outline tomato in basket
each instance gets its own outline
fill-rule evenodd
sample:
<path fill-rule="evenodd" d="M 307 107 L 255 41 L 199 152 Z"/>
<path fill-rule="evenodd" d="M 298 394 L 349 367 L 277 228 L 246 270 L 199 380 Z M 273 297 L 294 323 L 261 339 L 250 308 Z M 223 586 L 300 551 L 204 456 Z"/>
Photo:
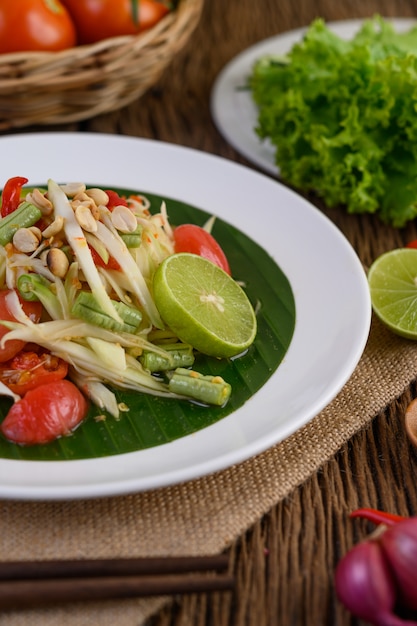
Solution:
<path fill-rule="evenodd" d="M 76 44 L 76 33 L 73 21 L 67 10 L 59 0 L 0 0 L 0 53 L 5 53 L 31 51 L 57 51 L 69 48 Z"/>
<path fill-rule="evenodd" d="M 169 5 L 161 0 L 139 0 L 138 7 L 138 15 L 136 20 L 133 0 L 61 0 L 72 16 L 78 35 L 78 44 L 90 44 L 111 37 L 136 34 L 152 27 L 164 17 L 170 10 Z"/>

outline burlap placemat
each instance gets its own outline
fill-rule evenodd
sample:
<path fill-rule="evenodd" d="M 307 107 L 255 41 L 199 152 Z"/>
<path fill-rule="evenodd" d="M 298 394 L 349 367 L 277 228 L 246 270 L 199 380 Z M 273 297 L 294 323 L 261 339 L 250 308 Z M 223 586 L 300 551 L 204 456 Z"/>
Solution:
<path fill-rule="evenodd" d="M 4 501 L 0 503 L 0 559 L 71 558 L 219 553 L 228 546 L 274 505 L 304 481 L 340 448 L 347 440 L 404 391 L 414 378 L 417 365 L 417 352 L 415 344 L 394 336 L 374 319 L 365 351 L 353 375 L 333 402 L 306 426 L 283 442 L 255 458 L 216 474 L 183 484 L 135 495 L 86 501 L 42 502 L 24 502 Z M 26 611 L 16 611 L 0 614 L 0 623 L 9 626 L 43 625 L 112 626 L 138 626 L 170 599 L 164 598 L 137 600 L 109 601 Z"/>

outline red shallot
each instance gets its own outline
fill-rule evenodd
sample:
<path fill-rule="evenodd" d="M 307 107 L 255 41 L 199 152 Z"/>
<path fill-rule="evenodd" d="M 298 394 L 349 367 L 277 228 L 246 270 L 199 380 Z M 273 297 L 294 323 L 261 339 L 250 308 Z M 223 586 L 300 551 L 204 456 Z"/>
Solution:
<path fill-rule="evenodd" d="M 398 585 L 400 601 L 410 609 L 417 610 L 417 517 L 412 517 L 401 522 L 389 528 L 380 538 L 380 544 L 385 555 L 390 565 L 391 570 Z"/>
<path fill-rule="evenodd" d="M 361 509 L 352 513 L 350 517 L 363 517 L 380 525 L 377 533 L 353 547 L 338 563 L 335 574 L 335 586 L 337 595 L 343 604 L 357 617 L 363 619 L 376 626 L 417 626 L 417 613 L 414 620 L 403 619 L 395 613 L 397 608 L 413 611 L 417 610 L 417 517 L 405 518 L 373 509 Z"/>

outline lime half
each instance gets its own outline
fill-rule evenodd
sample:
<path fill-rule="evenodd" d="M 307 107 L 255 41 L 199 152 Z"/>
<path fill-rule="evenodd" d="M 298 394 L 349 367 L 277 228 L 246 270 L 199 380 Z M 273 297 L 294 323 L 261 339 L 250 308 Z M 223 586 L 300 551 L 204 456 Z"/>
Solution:
<path fill-rule="evenodd" d="M 208 355 L 222 358 L 238 355 L 247 349 L 254 340 L 257 328 L 255 313 L 247 296 L 243 290 L 228 274 L 208 260 L 190 253 L 179 253 L 168 257 L 162 262 L 155 273 L 153 285 L 155 303 L 163 320 L 182 341 L 190 344 L 197 350 Z"/>
<path fill-rule="evenodd" d="M 400 248 L 388 252 L 377 258 L 371 266 L 368 275 L 372 306 L 375 313 L 392 331 L 402 336 L 413 339 L 417 339 L 417 249 Z"/>

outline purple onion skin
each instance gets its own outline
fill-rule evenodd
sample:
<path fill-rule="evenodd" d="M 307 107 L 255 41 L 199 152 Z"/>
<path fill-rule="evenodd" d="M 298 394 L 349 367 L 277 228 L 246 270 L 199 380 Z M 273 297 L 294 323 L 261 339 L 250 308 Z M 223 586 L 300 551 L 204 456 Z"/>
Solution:
<path fill-rule="evenodd" d="M 401 604 L 410 609 L 417 610 L 417 517 L 411 517 L 392 526 L 385 531 L 379 539 L 381 547 L 389 563 L 390 569 L 396 581 L 399 592 L 399 600 Z"/>
<path fill-rule="evenodd" d="M 336 592 L 340 600 L 351 613 L 375 626 L 417 626 L 417 622 L 411 621 L 404 621 L 393 613 L 397 598 L 395 582 L 378 541 L 368 540 L 355 545 L 339 562 L 335 572 L 335 584 Z"/>

